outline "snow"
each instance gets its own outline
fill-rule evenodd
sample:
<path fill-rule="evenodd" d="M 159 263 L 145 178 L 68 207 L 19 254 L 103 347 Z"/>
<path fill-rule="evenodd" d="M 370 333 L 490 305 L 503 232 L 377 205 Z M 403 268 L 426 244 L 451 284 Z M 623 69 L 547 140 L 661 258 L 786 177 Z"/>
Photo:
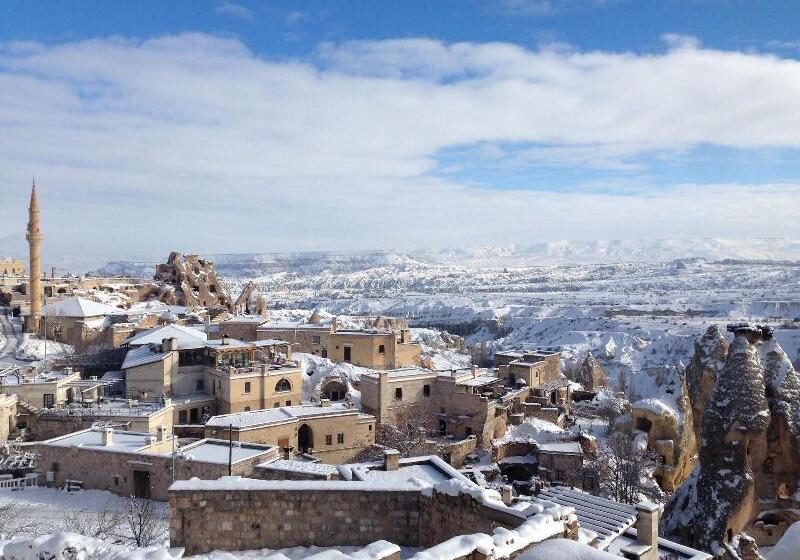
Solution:
<path fill-rule="evenodd" d="M 291 357 L 298 362 L 305 373 L 303 377 L 302 396 L 303 401 L 319 400 L 324 384 L 331 381 L 338 381 L 347 387 L 351 401 L 356 407 L 360 407 L 360 392 L 353 388 L 353 384 L 360 380 L 360 376 L 375 371 L 370 369 L 356 366 L 346 363 L 335 364 L 331 360 L 307 353 L 293 352 Z"/>
<path fill-rule="evenodd" d="M 0 550 L 6 560 L 120 560 L 170 560 L 174 558 L 166 548 L 156 546 L 136 549 L 108 543 L 102 540 L 68 532 L 46 535 L 30 539 L 17 539 L 6 543 Z"/>
<path fill-rule="evenodd" d="M 233 442 L 231 446 L 228 441 L 207 439 L 182 447 L 177 451 L 177 455 L 188 460 L 202 462 L 221 464 L 227 464 L 230 455 L 234 464 L 244 460 L 250 459 L 269 452 L 276 448 L 269 445 L 245 444 L 238 442 Z"/>
<path fill-rule="evenodd" d="M 495 440 L 496 444 L 512 442 L 534 442 L 543 443 L 561 440 L 570 433 L 557 425 L 548 421 L 531 417 L 527 417 L 521 424 L 509 426 L 503 437 Z"/>
<path fill-rule="evenodd" d="M 59 301 L 45 305 L 42 309 L 42 315 L 46 317 L 68 317 L 75 318 L 102 317 L 118 314 L 121 310 L 116 307 L 78 297 L 69 297 Z"/>
<path fill-rule="evenodd" d="M 134 452 L 150 444 L 150 439 L 156 437 L 149 433 L 129 432 L 113 430 L 112 442 L 109 446 L 102 443 L 103 429 L 98 428 L 76 432 L 39 443 L 40 445 L 44 445 L 62 447 L 80 447 L 98 449 L 109 451 L 115 451 Z"/>
<path fill-rule="evenodd" d="M 519 556 L 517 560 L 619 560 L 620 557 L 591 547 L 585 544 L 566 539 L 551 539 L 541 543 Z"/>
<path fill-rule="evenodd" d="M 673 408 L 665 403 L 661 400 L 656 398 L 646 398 L 632 403 L 632 408 L 635 409 L 649 411 L 662 416 L 670 416 L 677 417 L 677 412 Z"/>
<path fill-rule="evenodd" d="M 796 560 L 800 554 L 800 521 L 794 523 L 789 527 L 781 538 L 768 554 L 767 560 Z"/>
<path fill-rule="evenodd" d="M 174 482 L 170 487 L 170 491 L 260 491 L 293 490 L 297 491 L 314 490 L 342 490 L 371 492 L 382 491 L 419 491 L 419 485 L 407 482 L 390 481 L 381 483 L 354 481 L 275 481 L 244 478 L 239 476 L 225 476 L 215 480 L 201 480 L 196 478 Z"/>
<path fill-rule="evenodd" d="M 354 414 L 360 414 L 359 409 L 346 403 L 330 403 L 326 406 L 316 403 L 306 403 L 300 405 L 259 410 L 214 416 L 209 419 L 205 426 L 221 428 L 231 427 L 242 429 L 275 424 L 292 421 L 296 419 L 311 416 Z"/>
<path fill-rule="evenodd" d="M 131 346 L 140 346 L 152 344 L 161 344 L 165 338 L 176 338 L 178 343 L 178 348 L 187 347 L 194 347 L 198 344 L 207 342 L 207 336 L 203 331 L 193 328 L 180 325 L 170 324 L 143 331 L 129 338 L 126 342 Z"/>
<path fill-rule="evenodd" d="M 70 355 L 74 353 L 73 347 L 67 344 L 60 343 L 50 340 L 46 341 L 26 333 L 22 335 L 21 340 L 15 352 L 15 356 L 18 360 L 29 361 L 37 361 L 44 360 L 46 354 L 47 360 L 51 359 L 58 358 Z"/>
<path fill-rule="evenodd" d="M 124 370 L 163 360 L 171 354 L 160 351 L 161 346 L 153 345 L 145 345 L 131 348 L 126 354 L 121 368 Z"/>

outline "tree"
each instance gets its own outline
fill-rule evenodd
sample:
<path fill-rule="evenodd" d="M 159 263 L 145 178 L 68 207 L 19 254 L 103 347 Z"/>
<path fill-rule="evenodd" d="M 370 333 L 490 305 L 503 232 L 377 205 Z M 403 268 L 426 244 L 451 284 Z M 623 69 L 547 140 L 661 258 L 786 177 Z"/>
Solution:
<path fill-rule="evenodd" d="M 129 533 L 127 537 L 131 543 L 138 547 L 144 547 L 152 545 L 165 536 L 167 531 L 166 517 L 157 507 L 152 500 L 131 497 L 128 501 L 124 515 L 124 520 Z"/>
<path fill-rule="evenodd" d="M 31 537 L 35 536 L 43 530 L 42 522 L 29 516 L 21 514 L 17 505 L 11 502 L 0 502 L 0 539 L 18 536 L 26 536 Z"/>
<path fill-rule="evenodd" d="M 121 529 L 125 520 L 125 512 L 113 510 L 110 506 L 106 506 L 101 512 L 97 513 L 86 511 L 72 511 L 65 514 L 64 521 L 62 525 L 63 530 L 99 539 L 112 540 L 119 540 Z"/>
<path fill-rule="evenodd" d="M 390 423 L 385 421 L 380 423 L 376 430 L 375 441 L 375 446 L 366 449 L 358 457 L 358 461 L 375 460 L 383 457 L 382 449 L 395 449 L 400 452 L 400 457 L 409 457 L 439 452 L 439 446 L 430 442 L 428 435 L 435 427 L 435 417 L 427 407 L 407 405 L 393 411 L 394 422 Z"/>
<path fill-rule="evenodd" d="M 648 450 L 638 442 L 632 431 L 615 431 L 609 437 L 605 445 L 600 448 L 590 467 L 597 477 L 601 493 L 616 501 L 624 503 L 637 503 L 642 495 L 648 499 L 655 499 L 659 497 L 659 490 L 651 476 L 653 470 L 659 466 L 661 460 L 658 455 Z"/>

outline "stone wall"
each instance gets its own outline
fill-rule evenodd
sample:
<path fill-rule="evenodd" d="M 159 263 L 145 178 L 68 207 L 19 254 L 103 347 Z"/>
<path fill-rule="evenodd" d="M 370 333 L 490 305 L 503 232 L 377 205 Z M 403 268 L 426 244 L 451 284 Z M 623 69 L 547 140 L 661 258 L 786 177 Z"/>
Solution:
<path fill-rule="evenodd" d="M 277 482 L 259 481 L 257 486 L 228 489 L 203 489 L 202 484 L 195 488 L 170 490 L 170 542 L 172 547 L 185 547 L 188 555 L 217 550 L 275 549 L 298 546 L 363 546 L 377 540 L 386 540 L 400 546 L 427 547 L 440 543 L 454 536 L 479 532 L 491 533 L 497 527 L 514 528 L 523 523 L 524 517 L 487 506 L 467 495 L 451 496 L 435 492 L 429 498 L 413 487 L 377 487 L 369 483 L 355 482 Z"/>

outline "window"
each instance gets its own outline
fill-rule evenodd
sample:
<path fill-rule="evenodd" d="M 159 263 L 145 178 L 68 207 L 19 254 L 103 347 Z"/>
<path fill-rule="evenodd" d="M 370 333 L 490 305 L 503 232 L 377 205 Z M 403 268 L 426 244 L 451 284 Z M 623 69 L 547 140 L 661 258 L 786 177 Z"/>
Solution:
<path fill-rule="evenodd" d="M 60 470 L 60 466 L 58 462 L 54 462 L 53 461 L 51 470 L 54 472 L 58 472 Z"/>
<path fill-rule="evenodd" d="M 115 486 L 119 486 L 119 476 L 116 476 L 116 474 L 113 478 L 114 484 Z"/>
<path fill-rule="evenodd" d="M 395 400 L 402 400 L 402 388 L 399 387 L 395 389 Z"/>
<path fill-rule="evenodd" d="M 332 445 L 332 434 L 331 436 L 330 434 L 325 436 L 325 444 L 328 445 Z"/>
<path fill-rule="evenodd" d="M 312 343 L 315 344 L 320 344 L 321 341 L 320 336 L 316 335 L 312 336 Z"/>
<path fill-rule="evenodd" d="M 244 408 L 244 412 L 249 412 L 251 409 L 251 407 L 249 406 L 245 406 Z"/>
<path fill-rule="evenodd" d="M 381 344 L 378 348 L 378 353 L 382 355 L 385 354 L 385 345 Z"/>
<path fill-rule="evenodd" d="M 430 386 L 429 384 L 425 384 L 423 387 L 423 393 L 424 397 L 429 397 L 430 395 Z"/>
<path fill-rule="evenodd" d="M 321 356 L 324 358 L 326 358 L 328 357 L 328 353 L 327 349 L 323 349 L 321 352 Z"/>
<path fill-rule="evenodd" d="M 204 389 L 204 380 L 202 379 L 197 379 L 196 382 L 196 389 L 198 392 L 202 392 Z"/>
<path fill-rule="evenodd" d="M 283 378 L 277 382 L 275 389 L 276 392 L 287 392 L 291 391 L 291 383 L 285 378 Z"/>
<path fill-rule="evenodd" d="M 43 397 L 43 404 L 44 408 L 52 408 L 54 405 L 54 394 L 44 394 Z"/>
<path fill-rule="evenodd" d="M 186 424 L 188 419 L 187 412 L 186 410 L 182 410 L 180 411 L 179 412 L 179 424 Z"/>
<path fill-rule="evenodd" d="M 275 402 L 273 406 L 273 408 L 279 408 L 280 406 L 280 402 Z"/>
<path fill-rule="evenodd" d="M 247 394 L 251 393 L 251 382 L 245 382 L 244 385 L 244 393 Z"/>
<path fill-rule="evenodd" d="M 372 431 L 373 427 L 373 425 L 371 424 L 369 424 L 369 430 L 367 431 Z"/>
<path fill-rule="evenodd" d="M 291 406 L 291 400 L 288 400 L 285 402 L 286 406 Z"/>
<path fill-rule="evenodd" d="M 472 428 L 470 427 L 466 427 L 465 430 L 465 437 L 468 438 L 472 435 Z"/>
<path fill-rule="evenodd" d="M 344 442 L 344 433 L 339 433 L 337 436 L 337 443 L 339 444 L 343 444 Z"/>

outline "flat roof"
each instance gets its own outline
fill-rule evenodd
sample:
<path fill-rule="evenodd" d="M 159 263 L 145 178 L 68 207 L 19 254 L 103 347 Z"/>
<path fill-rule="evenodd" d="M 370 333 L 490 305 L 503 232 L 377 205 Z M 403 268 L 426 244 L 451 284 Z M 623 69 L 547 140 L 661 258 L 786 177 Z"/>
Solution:
<path fill-rule="evenodd" d="M 288 422 L 307 417 L 351 414 L 358 415 L 360 419 L 371 418 L 371 416 L 360 413 L 359 409 L 344 403 L 331 403 L 326 406 L 316 403 L 308 403 L 299 405 L 212 416 L 205 425 L 220 428 L 232 427 L 239 429 L 244 429 Z"/>
<path fill-rule="evenodd" d="M 324 476 L 338 474 L 339 470 L 336 466 L 325 463 L 309 461 L 295 460 L 279 459 L 274 461 L 258 464 L 257 468 L 261 469 L 274 470 L 286 472 L 294 472 L 319 475 Z"/>
<path fill-rule="evenodd" d="M 155 438 L 154 434 L 149 433 L 120 431 L 114 430 L 112 436 L 112 444 L 103 446 L 103 429 L 88 429 L 37 443 L 39 445 L 44 445 L 62 447 L 78 447 L 108 451 L 114 451 L 135 452 L 148 445 L 151 438 Z"/>
<path fill-rule="evenodd" d="M 409 377 L 426 376 L 434 377 L 438 375 L 437 372 L 419 367 L 407 367 L 405 368 L 401 368 L 389 370 L 373 371 L 361 374 L 361 378 L 367 377 L 375 379 L 379 378 L 381 374 L 387 374 L 390 379 L 397 379 Z"/>
<path fill-rule="evenodd" d="M 552 452 L 571 453 L 582 454 L 583 452 L 582 448 L 579 442 L 553 442 L 551 443 L 539 443 L 538 446 L 539 450 L 547 452 Z"/>
<path fill-rule="evenodd" d="M 216 439 L 205 439 L 177 449 L 177 456 L 187 460 L 219 464 L 228 464 L 229 452 L 232 456 L 232 462 L 236 463 L 271 452 L 277 448 L 275 446 L 238 442 L 232 442 Z"/>

